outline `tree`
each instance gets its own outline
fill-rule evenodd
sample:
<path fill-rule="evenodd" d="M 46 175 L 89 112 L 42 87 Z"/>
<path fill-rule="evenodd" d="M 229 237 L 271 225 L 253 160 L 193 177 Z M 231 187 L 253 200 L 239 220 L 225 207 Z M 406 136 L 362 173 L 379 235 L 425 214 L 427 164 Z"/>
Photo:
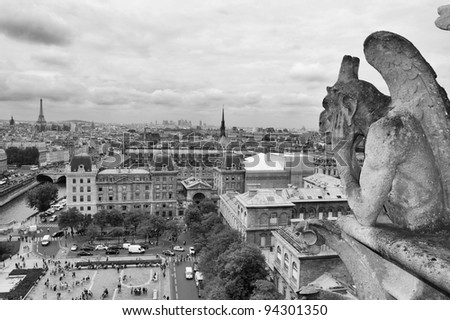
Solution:
<path fill-rule="evenodd" d="M 124 222 L 124 218 L 123 214 L 118 211 L 114 209 L 110 211 L 109 211 L 107 215 L 107 220 L 108 224 L 114 227 L 118 227 L 123 226 Z"/>
<path fill-rule="evenodd" d="M 235 244 L 220 256 L 217 263 L 218 269 L 218 276 L 224 283 L 225 293 L 233 300 L 248 300 L 253 292 L 256 280 L 260 280 L 264 279 L 269 275 L 266 269 L 265 258 L 259 248 L 251 244 Z"/>
<path fill-rule="evenodd" d="M 159 241 L 159 237 L 162 235 L 166 228 L 166 221 L 163 217 L 152 215 L 151 215 L 140 223 L 137 229 L 137 233 L 143 235 L 147 238 L 148 237 L 152 237 L 156 238 L 157 243 Z"/>
<path fill-rule="evenodd" d="M 171 220 L 167 222 L 166 225 L 165 229 L 171 233 L 172 238 L 177 239 L 182 229 L 182 225 L 181 227 L 175 220 Z"/>
<path fill-rule="evenodd" d="M 136 234 L 139 224 L 144 220 L 145 216 L 143 212 L 141 211 L 134 211 L 127 213 L 124 218 L 124 222 L 125 226 L 127 229 L 132 228 L 133 233 Z"/>
<path fill-rule="evenodd" d="M 108 234 L 112 237 L 117 237 L 118 242 L 120 242 L 120 236 L 121 238 L 124 234 L 124 228 L 122 227 L 115 227 L 111 230 L 110 230 Z"/>
<path fill-rule="evenodd" d="M 217 261 L 220 256 L 229 249 L 232 245 L 241 243 L 241 236 L 239 232 L 230 228 L 226 228 L 218 234 L 212 235 L 208 238 L 208 243 L 206 247 L 202 248 L 202 252 L 199 258 L 199 267 L 203 272 L 205 276 L 212 279 L 216 276 L 218 272 Z"/>
<path fill-rule="evenodd" d="M 199 208 L 196 206 L 192 204 L 188 206 L 185 212 L 185 216 L 184 220 L 189 229 L 193 223 L 198 222 L 196 223 L 201 223 L 202 214 Z"/>
<path fill-rule="evenodd" d="M 90 239 L 94 239 L 99 235 L 100 231 L 98 226 L 94 224 L 90 224 L 87 228 L 86 230 L 86 234 Z"/>
<path fill-rule="evenodd" d="M 108 211 L 103 209 L 94 214 L 93 219 L 93 223 L 99 227 L 100 228 L 100 232 L 103 233 L 104 228 L 108 225 L 109 221 L 109 215 Z"/>
<path fill-rule="evenodd" d="M 251 296 L 250 295 L 250 300 L 283 300 L 283 295 L 278 292 L 274 284 L 271 282 L 267 280 L 256 280 L 255 283 L 255 287 Z"/>
<path fill-rule="evenodd" d="M 82 223 L 84 219 L 84 215 L 76 208 L 71 208 L 61 213 L 58 220 L 58 225 L 60 229 L 67 228 L 65 227 L 70 227 L 72 235 L 73 235 L 74 231 L 73 230 L 74 228 L 78 228 Z"/>
<path fill-rule="evenodd" d="M 58 198 L 58 190 L 56 186 L 51 183 L 44 183 L 31 190 L 27 194 L 27 205 L 31 208 L 37 209 L 40 212 L 46 211 L 50 208 L 50 204 Z"/>
<path fill-rule="evenodd" d="M 212 212 L 217 213 L 217 207 L 212 200 L 208 199 L 204 199 L 204 200 L 200 202 L 199 207 L 201 213 L 203 214 L 207 214 Z"/>

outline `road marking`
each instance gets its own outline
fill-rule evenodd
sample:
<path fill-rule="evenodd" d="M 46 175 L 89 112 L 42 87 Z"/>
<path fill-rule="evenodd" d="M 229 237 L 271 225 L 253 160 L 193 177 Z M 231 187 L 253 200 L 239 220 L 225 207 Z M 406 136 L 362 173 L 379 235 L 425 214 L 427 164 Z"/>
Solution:
<path fill-rule="evenodd" d="M 98 272 L 98 270 L 96 270 L 91 280 L 91 284 L 89 288 L 90 291 L 92 291 L 92 286 L 93 288 L 95 278 Z"/>

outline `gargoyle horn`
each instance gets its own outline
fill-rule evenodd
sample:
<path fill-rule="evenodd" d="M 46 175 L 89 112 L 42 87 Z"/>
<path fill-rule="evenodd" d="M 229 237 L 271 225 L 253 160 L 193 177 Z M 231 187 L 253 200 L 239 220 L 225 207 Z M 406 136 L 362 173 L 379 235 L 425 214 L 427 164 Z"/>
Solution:
<path fill-rule="evenodd" d="M 358 75 L 359 65 L 360 61 L 359 58 L 350 56 L 346 54 L 343 58 L 340 69 L 338 78 L 338 82 L 347 82 L 351 80 L 356 80 L 358 79 Z"/>

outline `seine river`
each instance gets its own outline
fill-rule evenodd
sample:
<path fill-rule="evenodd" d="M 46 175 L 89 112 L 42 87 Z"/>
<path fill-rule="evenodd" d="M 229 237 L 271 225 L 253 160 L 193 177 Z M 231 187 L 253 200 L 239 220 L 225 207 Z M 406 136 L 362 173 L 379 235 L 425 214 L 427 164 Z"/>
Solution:
<path fill-rule="evenodd" d="M 37 211 L 30 208 L 26 205 L 26 193 L 23 194 L 2 207 L 0 207 L 0 224 L 5 224 L 13 220 L 19 221 L 23 221 Z M 58 198 L 66 195 L 66 183 L 61 183 L 56 185 L 58 188 Z"/>

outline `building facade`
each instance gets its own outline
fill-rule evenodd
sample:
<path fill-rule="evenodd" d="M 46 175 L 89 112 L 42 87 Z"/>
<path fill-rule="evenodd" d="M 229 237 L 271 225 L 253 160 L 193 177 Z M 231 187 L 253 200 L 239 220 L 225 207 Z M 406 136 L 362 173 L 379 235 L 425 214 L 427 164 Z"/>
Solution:
<path fill-rule="evenodd" d="M 92 162 L 90 156 L 86 154 L 80 154 L 72 158 L 70 164 L 66 165 L 67 197 L 67 208 L 77 208 L 82 214 L 95 214 L 97 211 L 97 193 L 96 178 L 98 171 L 96 167 Z"/>
<path fill-rule="evenodd" d="M 272 236 L 271 231 L 275 230 L 282 226 L 288 226 L 292 217 L 292 211 L 295 206 L 293 203 L 283 198 L 281 189 L 254 189 L 242 194 L 235 192 L 230 192 L 220 196 L 219 212 L 231 227 L 239 231 L 247 242 L 255 244 L 261 248 L 270 248 L 272 245 Z"/>
<path fill-rule="evenodd" d="M 272 231 L 273 239 L 273 250 L 266 261 L 271 271 L 271 276 L 279 293 L 283 294 L 285 299 L 297 299 L 297 293 L 302 287 L 306 286 L 318 278 L 326 274 L 330 275 L 344 286 L 350 286 L 352 282 L 351 278 L 345 266 L 342 261 L 336 253 L 325 245 L 317 246 L 316 250 L 310 247 L 302 245 L 297 236 L 295 230 L 295 222 L 292 226 L 280 228 L 276 230 Z"/>
<path fill-rule="evenodd" d="M 104 210 L 110 210 L 115 209 L 121 212 L 138 211 L 142 211 L 151 214 L 151 208 L 150 203 L 152 200 L 152 182 L 149 170 L 139 169 L 130 169 L 126 168 L 122 169 L 118 169 L 107 169 L 100 171 L 96 177 L 97 205 L 97 211 Z"/>

